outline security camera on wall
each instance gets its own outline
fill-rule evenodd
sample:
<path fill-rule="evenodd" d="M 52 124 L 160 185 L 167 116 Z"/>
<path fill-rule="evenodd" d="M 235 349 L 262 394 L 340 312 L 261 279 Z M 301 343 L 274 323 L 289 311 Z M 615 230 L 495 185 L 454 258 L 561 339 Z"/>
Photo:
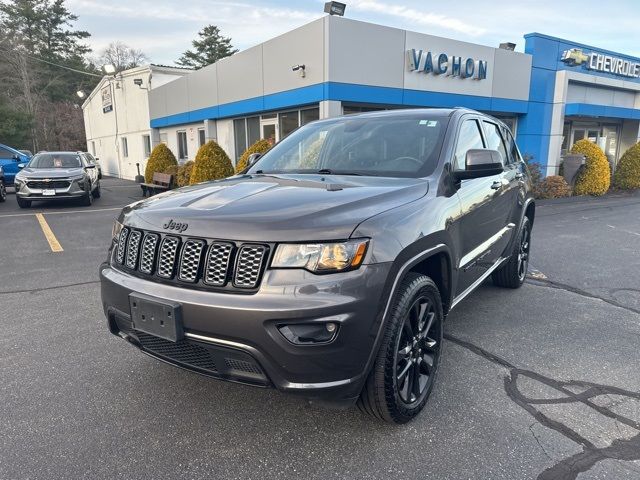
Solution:
<path fill-rule="evenodd" d="M 292 71 L 297 72 L 295 71 L 299 72 L 300 77 L 303 78 L 305 77 L 305 65 L 303 64 L 298 64 L 300 65 L 296 65 L 292 66 Z"/>

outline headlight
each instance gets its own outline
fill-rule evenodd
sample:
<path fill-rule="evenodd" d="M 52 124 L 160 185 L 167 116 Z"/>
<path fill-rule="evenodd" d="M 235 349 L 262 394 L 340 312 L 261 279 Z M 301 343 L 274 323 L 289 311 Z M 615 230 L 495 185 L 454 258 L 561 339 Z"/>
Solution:
<path fill-rule="evenodd" d="M 303 268 L 312 272 L 321 273 L 339 272 L 358 268 L 363 261 L 368 244 L 368 240 L 358 239 L 336 243 L 292 244 L 280 244 L 277 248 L 271 266 L 275 268 Z"/>
<path fill-rule="evenodd" d="M 79 175 L 77 176 L 71 177 L 71 180 L 74 181 L 80 182 L 84 182 L 85 178 L 85 176 L 83 175 Z"/>
<path fill-rule="evenodd" d="M 115 219 L 112 229 L 112 238 L 113 240 L 117 240 L 119 238 L 121 230 L 122 230 L 123 226 L 121 223 L 116 220 Z"/>

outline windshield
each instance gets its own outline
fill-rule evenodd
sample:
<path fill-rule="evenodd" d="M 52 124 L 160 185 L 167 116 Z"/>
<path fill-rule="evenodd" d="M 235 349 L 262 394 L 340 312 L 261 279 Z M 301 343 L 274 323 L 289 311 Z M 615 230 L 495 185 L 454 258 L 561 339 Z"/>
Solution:
<path fill-rule="evenodd" d="M 71 153 L 40 153 L 35 155 L 29 163 L 28 167 L 37 169 L 46 168 L 78 168 L 83 166 L 79 155 Z"/>
<path fill-rule="evenodd" d="M 426 109 L 423 116 L 414 114 L 374 117 L 342 117 L 334 120 L 315 122 L 301 127 L 271 149 L 250 169 L 249 173 L 311 173 L 367 175 L 397 177 L 420 177 L 430 175 L 436 167 L 448 121 L 448 117 L 432 116 Z"/>

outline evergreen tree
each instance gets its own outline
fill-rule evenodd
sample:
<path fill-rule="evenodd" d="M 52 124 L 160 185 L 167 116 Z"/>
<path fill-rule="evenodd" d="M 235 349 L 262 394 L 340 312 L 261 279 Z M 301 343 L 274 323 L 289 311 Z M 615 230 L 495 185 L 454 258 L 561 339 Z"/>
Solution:
<path fill-rule="evenodd" d="M 213 25 L 208 25 L 198 33 L 199 39 L 193 40 L 192 44 L 194 48 L 193 50 L 187 50 L 176 62 L 176 64 L 185 67 L 190 67 L 198 69 L 216 62 L 221 59 L 232 55 L 239 50 L 233 48 L 230 38 L 222 36 L 218 27 Z"/>

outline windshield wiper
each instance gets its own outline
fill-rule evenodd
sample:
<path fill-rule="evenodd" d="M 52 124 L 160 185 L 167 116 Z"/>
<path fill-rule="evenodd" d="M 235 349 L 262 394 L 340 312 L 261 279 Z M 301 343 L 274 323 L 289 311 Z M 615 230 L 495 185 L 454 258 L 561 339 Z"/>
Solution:
<path fill-rule="evenodd" d="M 362 176 L 362 174 L 360 173 L 355 172 L 331 171 L 333 170 L 326 168 L 322 168 L 324 169 L 321 169 L 316 172 L 317 174 L 332 175 L 347 175 L 358 176 Z"/>

